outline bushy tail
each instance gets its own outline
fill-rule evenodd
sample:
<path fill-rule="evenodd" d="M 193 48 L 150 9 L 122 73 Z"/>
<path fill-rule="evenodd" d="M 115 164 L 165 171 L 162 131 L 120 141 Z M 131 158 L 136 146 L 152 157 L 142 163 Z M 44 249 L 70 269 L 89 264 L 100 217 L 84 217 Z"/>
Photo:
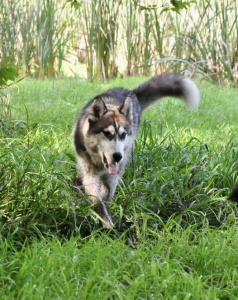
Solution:
<path fill-rule="evenodd" d="M 148 81 L 143 83 L 133 90 L 133 92 L 137 97 L 141 106 L 142 110 L 143 110 L 158 100 L 166 96 L 178 98 L 183 101 L 184 101 L 188 109 L 192 110 L 196 110 L 198 108 L 200 99 L 198 90 L 194 82 L 189 79 L 176 74 L 172 74 L 166 73 L 168 74 L 163 74 L 159 76 L 155 76 Z"/>

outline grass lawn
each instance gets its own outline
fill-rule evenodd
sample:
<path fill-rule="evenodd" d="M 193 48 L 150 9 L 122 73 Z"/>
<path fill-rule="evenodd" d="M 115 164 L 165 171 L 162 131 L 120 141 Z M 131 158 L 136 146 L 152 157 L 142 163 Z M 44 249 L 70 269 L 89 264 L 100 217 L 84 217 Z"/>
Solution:
<path fill-rule="evenodd" d="M 90 203 L 77 184 L 75 161 L 71 138 L 72 128 L 79 111 L 89 99 L 111 87 L 118 86 L 133 88 L 146 78 L 135 77 L 115 80 L 105 84 L 71 79 L 47 80 L 25 80 L 19 83 L 19 90 L 13 86 L 11 93 L 11 118 L 7 121 L 0 120 L 0 299 L 238 299 L 238 255 L 237 206 L 227 200 L 228 193 L 238 180 L 238 124 L 237 120 L 238 102 L 238 90 L 227 87 L 223 88 L 205 83 L 198 83 L 201 94 L 201 106 L 198 112 L 188 112 L 182 102 L 172 99 L 165 99 L 149 109 L 144 113 L 131 160 L 121 181 L 110 211 L 115 227 L 110 231 L 104 231 L 95 223 Z"/>

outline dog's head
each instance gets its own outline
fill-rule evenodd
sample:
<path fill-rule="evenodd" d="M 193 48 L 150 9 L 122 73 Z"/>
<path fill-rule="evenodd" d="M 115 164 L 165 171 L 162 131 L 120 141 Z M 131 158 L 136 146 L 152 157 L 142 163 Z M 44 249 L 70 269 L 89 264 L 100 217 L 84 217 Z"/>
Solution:
<path fill-rule="evenodd" d="M 125 156 L 125 152 L 128 146 L 128 140 L 131 134 L 132 108 L 132 99 L 129 95 L 119 107 L 117 107 L 108 105 L 108 108 L 102 98 L 95 98 L 92 102 L 90 108 L 90 114 L 88 118 L 88 125 L 86 135 L 89 142 L 88 144 L 91 154 L 97 156 L 101 161 L 101 162 L 111 175 L 118 174 L 119 166 Z"/>

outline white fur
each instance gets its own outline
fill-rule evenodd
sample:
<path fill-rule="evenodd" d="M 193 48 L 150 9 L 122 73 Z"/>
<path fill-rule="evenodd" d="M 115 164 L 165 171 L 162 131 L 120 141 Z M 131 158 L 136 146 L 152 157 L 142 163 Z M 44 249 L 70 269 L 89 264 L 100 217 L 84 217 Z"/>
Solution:
<path fill-rule="evenodd" d="M 121 140 L 117 138 L 116 140 L 112 139 L 113 140 L 108 140 L 104 135 L 103 133 L 100 133 L 97 138 L 97 142 L 100 155 L 103 156 L 103 154 L 106 156 L 108 163 L 113 163 L 113 154 L 117 152 L 121 153 L 122 155 L 122 161 L 125 154 L 125 149 L 127 149 L 128 142 L 128 138 L 127 134 L 124 140 Z M 125 132 L 125 130 L 121 125 L 121 132 Z"/>
<path fill-rule="evenodd" d="M 124 132 L 125 134 L 125 130 L 123 126 L 120 126 L 118 130 L 118 131 L 121 136 Z"/>
<path fill-rule="evenodd" d="M 82 131 L 84 136 L 86 137 L 87 133 L 89 129 L 89 124 L 88 119 L 83 125 Z"/>
<path fill-rule="evenodd" d="M 184 78 L 183 80 L 183 84 L 185 91 L 185 95 L 184 100 L 188 109 L 191 110 L 197 110 L 199 106 L 200 98 L 199 91 L 193 81 L 187 78 Z"/>
<path fill-rule="evenodd" d="M 109 132 L 113 135 L 115 134 L 115 130 L 114 126 L 111 125 L 109 126 L 108 127 L 104 129 L 104 131 L 108 131 Z"/>

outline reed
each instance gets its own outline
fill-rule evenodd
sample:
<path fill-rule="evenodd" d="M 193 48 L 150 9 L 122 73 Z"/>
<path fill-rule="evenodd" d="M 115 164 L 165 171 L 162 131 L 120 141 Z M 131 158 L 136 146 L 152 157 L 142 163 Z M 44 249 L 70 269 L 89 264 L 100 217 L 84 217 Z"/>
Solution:
<path fill-rule="evenodd" d="M 84 36 L 86 43 L 87 60 L 88 64 L 87 69 L 88 78 L 92 79 L 94 78 L 99 79 L 103 78 L 103 80 L 117 76 L 116 52 L 117 50 L 119 22 L 117 15 L 122 2 L 118 1 L 113 2 L 108 0 L 98 1 L 100 0 L 92 0 L 90 1 L 85 1 L 82 8 L 85 22 Z"/>
<path fill-rule="evenodd" d="M 0 36 L 2 42 L 0 46 L 1 56 L 6 57 L 14 53 L 15 59 L 21 66 L 24 72 L 33 76 L 40 77 L 47 76 L 52 77 L 62 72 L 62 61 L 75 57 L 80 61 L 82 52 L 87 66 L 87 78 L 92 79 L 106 79 L 118 76 L 118 74 L 133 75 L 137 74 L 148 75 L 171 71 L 185 73 L 190 76 L 198 74 L 200 76 L 207 77 L 217 82 L 228 82 L 234 85 L 238 83 L 238 6 L 236 1 L 230 1 L 200 0 L 178 14 L 172 10 L 164 11 L 163 0 L 160 6 L 153 7 L 154 2 L 150 0 L 144 0 L 142 6 L 138 5 L 138 1 L 128 0 L 87 0 L 78 1 L 78 9 L 75 10 L 63 0 L 58 1 L 54 0 L 32 0 L 6 1 L 0 0 L 0 19 L 1 27 Z M 144 9 L 146 5 L 149 9 Z"/>
<path fill-rule="evenodd" d="M 62 61 L 69 50 L 68 43 L 71 37 L 69 25 L 69 11 L 63 9 L 63 1 L 45 0 L 41 1 L 25 0 L 16 1 L 12 0 L 6 1 L 1 0 L 0 6 L 1 36 L 2 43 L 1 48 L 1 56 L 7 57 L 14 53 L 16 62 L 20 65 L 25 73 L 37 77 L 44 77 L 45 75 L 49 77 L 54 77 L 56 73 L 61 71 Z"/>
<path fill-rule="evenodd" d="M 194 20 L 192 11 L 189 12 L 189 18 L 193 27 L 190 31 L 186 32 L 187 39 L 190 51 L 190 57 L 197 61 L 200 61 L 200 65 L 205 73 L 212 76 L 220 82 L 224 80 L 236 84 L 238 81 L 237 71 L 238 61 L 237 48 L 238 38 L 237 34 L 238 30 L 237 23 L 238 14 L 236 2 L 225 1 L 221 2 L 207 0 L 205 1 L 201 1 L 197 9 L 199 17 L 199 20 Z"/>

